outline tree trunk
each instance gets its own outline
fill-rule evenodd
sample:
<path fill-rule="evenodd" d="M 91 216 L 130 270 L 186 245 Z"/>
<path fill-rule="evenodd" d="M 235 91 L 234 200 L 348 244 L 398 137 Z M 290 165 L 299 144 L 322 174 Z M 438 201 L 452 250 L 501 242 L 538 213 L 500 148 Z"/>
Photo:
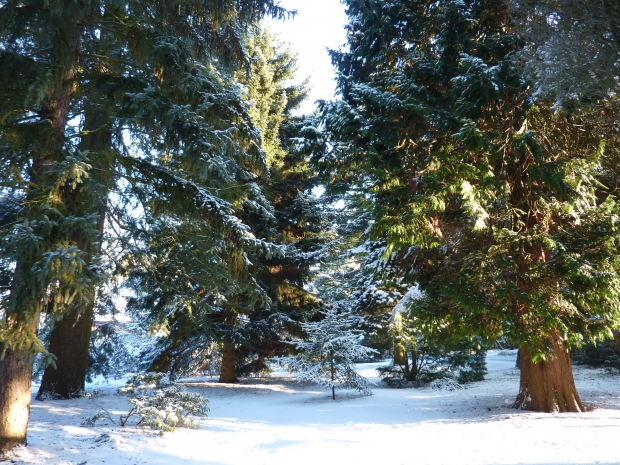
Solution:
<path fill-rule="evenodd" d="M 575 386 L 572 370 L 570 353 L 564 346 L 557 334 L 553 334 L 553 352 L 555 356 L 555 360 L 544 361 L 534 364 L 526 346 L 520 347 L 520 360 L 521 376 L 519 393 L 513 407 L 520 409 L 542 412 L 585 412 Z"/>
<path fill-rule="evenodd" d="M 42 249 L 25 251 L 19 258 L 13 278 L 9 303 L 5 316 L 9 339 L 1 349 L 6 349 L 0 362 L 0 455 L 16 445 L 25 444 L 30 410 L 32 370 L 32 358 L 40 316 L 45 300 L 45 278 L 32 273 L 32 268 L 40 259 L 44 251 L 55 246 L 53 232 L 46 235 Z M 40 122 L 49 123 L 51 129 L 42 139 L 43 150 L 33 154 L 30 176 L 31 191 L 27 195 L 25 218 L 36 221 L 40 212 L 40 199 L 36 199 L 36 194 L 41 195 L 48 187 L 51 165 L 58 157 L 64 142 L 64 133 L 74 89 L 73 79 L 79 41 L 82 27 L 75 19 L 68 16 L 64 18 L 52 40 L 53 48 L 49 55 L 55 59 L 50 70 L 59 84 L 46 95 L 39 113 Z"/>
<path fill-rule="evenodd" d="M 236 359 L 235 352 L 235 345 L 230 336 L 224 337 L 223 346 L 222 362 L 221 366 L 219 382 L 222 383 L 234 383 L 238 382 L 235 372 Z"/>
<path fill-rule="evenodd" d="M 48 351 L 57 357 L 55 365 L 47 365 L 37 397 L 38 400 L 50 399 L 69 399 L 81 396 L 85 389 L 85 382 L 96 292 L 94 281 L 85 303 L 83 298 L 80 303 L 73 304 L 61 319 L 55 322 L 50 338 Z M 85 259 L 87 266 L 93 266 L 93 261 L 100 253 L 107 206 L 107 197 L 111 177 L 109 163 L 112 136 L 108 126 L 109 122 L 108 113 L 105 108 L 87 111 L 85 116 L 84 133 L 80 146 L 81 150 L 89 152 L 90 163 L 94 169 L 91 177 L 96 184 L 87 189 L 71 189 L 64 198 L 76 216 L 80 217 L 90 213 L 96 213 L 98 217 L 95 227 L 97 235 L 86 234 L 78 230 L 73 238 L 78 246 L 86 255 Z"/>
<path fill-rule="evenodd" d="M 331 373 L 332 389 L 332 399 L 335 400 L 335 388 L 334 384 L 335 380 L 334 356 L 334 350 L 330 351 L 330 369 Z"/>
<path fill-rule="evenodd" d="M 418 376 L 419 374 L 418 365 L 419 363 L 417 350 L 414 345 L 411 352 L 412 360 L 410 374 L 410 381 L 417 381 Z"/>
<path fill-rule="evenodd" d="M 50 337 L 49 352 L 57 357 L 55 367 L 51 364 L 47 366 L 37 396 L 37 400 L 55 399 L 69 399 L 83 396 L 84 391 L 86 372 L 88 360 L 89 344 L 93 321 L 94 300 L 85 308 L 75 308 L 61 320 L 55 323 Z"/>
<path fill-rule="evenodd" d="M 6 353 L 4 359 L 0 361 L 0 381 L 2 385 L 0 392 L 0 458 L 2 453 L 8 451 L 18 444 L 25 444 L 27 427 L 29 419 L 31 394 L 30 389 L 32 378 L 32 364 L 29 354 L 24 351 L 13 352 L 9 349 Z"/>
<path fill-rule="evenodd" d="M 0 361 L 0 456 L 17 445 L 26 443 L 27 426 L 29 419 L 31 395 L 30 391 L 32 379 L 32 354 L 28 352 L 27 348 L 20 350 L 7 349 Z M 7 319 L 7 326 L 19 327 L 18 332 L 23 331 L 35 336 L 37 329 L 37 320 L 28 317 L 26 324 L 21 326 L 12 313 Z M 22 279 L 22 274 L 26 265 L 22 261 L 17 263 L 15 274 L 13 278 L 11 294 L 12 298 L 18 292 Z M 4 348 L 0 343 L 0 349 Z"/>
<path fill-rule="evenodd" d="M 570 355 L 556 329 L 546 335 L 552 349 L 551 360 L 534 363 L 530 352 L 525 344 L 521 345 L 518 357 L 521 378 L 519 393 L 513 405 L 514 408 L 543 412 L 583 412 L 584 410 L 575 387 Z M 537 204 L 542 195 L 539 190 L 541 185 L 531 181 L 529 167 L 537 163 L 529 154 L 516 159 L 516 152 L 512 150 L 511 155 L 517 160 L 514 167 L 507 176 L 511 190 L 511 204 L 514 208 L 512 222 L 512 230 L 519 234 L 525 234 L 537 228 L 542 232 L 546 232 L 549 225 Z M 533 267 L 550 260 L 551 254 L 547 247 L 539 240 L 524 245 L 517 259 L 518 272 L 517 285 L 524 296 L 529 294 L 539 285 L 555 286 L 557 282 L 542 282 L 543 278 L 524 278 Z M 516 318 L 531 324 L 537 320 L 525 303 L 515 303 Z"/>

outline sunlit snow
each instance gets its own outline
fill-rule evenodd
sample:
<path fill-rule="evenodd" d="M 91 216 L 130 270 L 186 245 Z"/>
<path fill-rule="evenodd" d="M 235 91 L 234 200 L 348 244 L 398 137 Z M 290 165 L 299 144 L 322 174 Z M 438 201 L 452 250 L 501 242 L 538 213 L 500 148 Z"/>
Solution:
<path fill-rule="evenodd" d="M 620 375 L 610 375 L 601 370 L 575 367 L 576 382 L 583 401 L 592 410 L 584 414 L 547 414 L 517 411 L 509 407 L 518 389 L 519 373 L 514 367 L 515 353 L 492 351 L 488 357 L 488 379 L 454 391 L 427 388 L 387 389 L 376 377 L 376 364 L 361 364 L 358 372 L 377 383 L 372 397 L 362 397 L 353 391 L 344 391 L 333 402 L 328 392 L 315 386 L 297 383 L 285 373 L 275 373 L 269 378 L 248 378 L 237 384 L 218 384 L 215 378 L 187 379 L 187 388 L 209 397 L 211 412 L 196 430 L 182 430 L 159 437 L 156 433 L 137 428 L 123 428 L 109 424 L 86 428 L 79 426 L 83 419 L 98 412 L 100 408 L 88 399 L 37 402 L 33 400 L 27 448 L 18 449 L 13 463 L 73 465 L 204 464 L 254 465 L 331 464 L 406 464 L 410 465 L 469 464 L 620 464 L 620 449 L 615 445 L 620 433 Z M 120 380 L 115 385 L 89 386 L 105 390 L 105 394 L 96 401 L 116 418 L 128 408 L 127 398 L 114 394 Z"/>

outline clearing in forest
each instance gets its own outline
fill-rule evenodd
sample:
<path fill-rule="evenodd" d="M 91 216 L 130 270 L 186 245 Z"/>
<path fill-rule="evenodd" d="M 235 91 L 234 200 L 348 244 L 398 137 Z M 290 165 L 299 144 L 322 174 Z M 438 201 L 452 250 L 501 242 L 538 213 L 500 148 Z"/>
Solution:
<path fill-rule="evenodd" d="M 27 448 L 18 449 L 12 463 L 68 465 L 170 465 L 175 464 L 280 465 L 313 463 L 328 464 L 491 464 L 620 464 L 620 449 L 616 446 L 620 431 L 620 377 L 597 369 L 574 367 L 576 382 L 583 401 L 591 410 L 584 414 L 543 414 L 519 411 L 510 408 L 518 389 L 519 373 L 515 367 L 515 353 L 491 351 L 487 357 L 489 373 L 485 381 L 471 384 L 461 390 L 423 388 L 393 389 L 385 387 L 376 376 L 376 364 L 361 364 L 358 372 L 377 383 L 372 397 L 362 397 L 353 391 L 336 391 L 337 401 L 331 401 L 331 393 L 311 385 L 299 384 L 281 372 L 269 378 L 248 378 L 237 384 L 220 384 L 209 378 L 192 379 L 187 382 L 188 389 L 208 397 L 211 410 L 207 419 L 199 421 L 196 430 L 181 429 L 160 437 L 154 432 L 138 428 L 123 428 L 102 421 L 94 427 L 80 427 L 82 420 L 98 412 L 99 408 L 89 399 L 33 402 Z M 89 388 L 105 391 L 96 401 L 111 413 L 114 419 L 128 410 L 127 398 L 115 394 L 120 382 Z"/>

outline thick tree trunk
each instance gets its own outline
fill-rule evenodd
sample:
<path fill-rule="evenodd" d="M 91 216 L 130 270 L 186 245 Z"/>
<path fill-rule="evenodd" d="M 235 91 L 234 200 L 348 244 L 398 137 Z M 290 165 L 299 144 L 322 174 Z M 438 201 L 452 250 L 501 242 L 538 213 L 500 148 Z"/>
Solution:
<path fill-rule="evenodd" d="M 13 277 L 9 310 L 6 320 L 6 327 L 13 331 L 12 337 L 23 339 L 21 346 L 17 348 L 0 344 L 0 353 L 5 349 L 4 355 L 0 360 L 0 457 L 15 446 L 26 443 L 26 436 L 30 410 L 33 356 L 28 341 L 36 337 L 39 316 L 41 311 L 40 298 L 36 289 L 31 289 L 23 276 L 31 264 L 29 260 L 20 260 L 16 265 L 16 269 Z M 21 297 L 31 293 L 35 295 L 34 302 L 31 300 L 25 304 L 23 309 L 19 307 Z"/>
<path fill-rule="evenodd" d="M 55 365 L 47 365 L 37 397 L 38 400 L 51 399 L 67 399 L 79 397 L 84 393 L 89 348 L 93 322 L 93 312 L 96 293 L 95 284 L 93 284 L 86 303 L 82 298 L 80 303 L 72 305 L 61 320 L 55 322 L 50 338 L 48 351 L 57 357 Z M 108 115 L 106 110 L 97 109 L 93 111 L 87 111 L 84 127 L 85 134 L 82 138 L 81 149 L 89 152 L 90 163 L 94 168 L 92 179 L 98 184 L 86 192 L 84 188 L 73 189 L 66 193 L 65 200 L 76 216 L 83 216 L 89 213 L 97 213 L 96 236 L 86 234 L 82 231 L 77 231 L 74 239 L 79 248 L 84 252 L 87 265 L 91 266 L 94 258 L 100 254 L 102 238 L 107 208 L 107 196 L 110 181 L 109 170 L 109 155 L 112 137 L 108 125 Z"/>
<path fill-rule="evenodd" d="M 29 419 L 31 395 L 30 389 L 32 380 L 32 355 L 26 350 L 15 350 L 7 349 L 3 357 L 0 361 L 0 456 L 17 445 L 26 443 L 27 426 Z M 25 266 L 23 261 L 17 263 L 12 285 L 12 295 L 16 294 L 21 283 L 22 274 Z M 24 331 L 35 335 L 37 330 L 37 320 L 29 318 L 26 324 L 17 331 Z M 7 326 L 17 327 L 21 326 L 11 314 L 7 319 Z"/>
<path fill-rule="evenodd" d="M 26 434 L 29 417 L 31 394 L 30 389 L 32 378 L 32 363 L 29 354 L 23 351 L 14 352 L 8 349 L 4 358 L 0 362 L 0 381 L 2 385 L 0 392 L 0 455 L 17 445 L 26 443 Z"/>
<path fill-rule="evenodd" d="M 584 409 L 576 390 L 572 370 L 570 353 L 565 346 L 557 331 L 553 330 L 546 335 L 552 349 L 552 359 L 535 364 L 526 345 L 520 347 L 518 358 L 521 379 L 519 393 L 513 405 L 514 408 L 543 412 L 583 412 Z M 511 190 L 511 204 L 514 208 L 512 222 L 513 231 L 519 234 L 525 234 L 537 228 L 542 232 L 546 232 L 549 225 L 537 202 L 541 199 L 540 184 L 529 179 L 531 173 L 530 166 L 537 163 L 529 154 L 517 158 L 514 150 L 511 154 L 516 160 L 515 166 L 508 172 L 508 180 Z M 533 267 L 550 260 L 551 254 L 547 247 L 540 240 L 524 244 L 517 258 L 518 272 L 517 285 L 525 296 L 541 285 L 552 286 L 558 284 L 553 282 L 542 283 L 543 277 L 537 278 L 527 277 L 528 273 Z M 526 304 L 518 302 L 515 306 L 517 319 L 531 326 L 537 317 Z"/>
<path fill-rule="evenodd" d="M 75 308 L 61 320 L 56 322 L 51 334 L 49 346 L 49 352 L 57 357 L 55 367 L 51 364 L 47 366 L 37 396 L 37 400 L 53 399 L 67 399 L 81 397 L 84 391 L 90 338 L 93 321 L 94 300 L 86 308 Z"/>
<path fill-rule="evenodd" d="M 6 350 L 0 364 L 0 454 L 8 451 L 16 445 L 25 444 L 30 408 L 30 396 L 33 350 L 32 341 L 36 340 L 36 334 L 41 313 L 45 300 L 45 279 L 32 275 L 31 269 L 41 257 L 41 253 L 49 247 L 54 247 L 53 234 L 50 234 L 41 250 L 25 252 L 18 261 L 12 283 L 9 305 L 5 315 L 7 328 L 11 338 L 7 343 L 8 347 L 0 347 Z M 26 218 L 36 221 L 40 213 L 39 208 L 40 199 L 36 200 L 34 194 L 44 192 L 50 179 L 50 168 L 58 156 L 64 142 L 63 136 L 69 113 L 69 108 L 74 90 L 73 78 L 79 40 L 82 26 L 71 17 L 67 17 L 52 39 L 53 49 L 50 55 L 55 59 L 52 69 L 53 74 L 60 84 L 45 97 L 39 114 L 40 120 L 49 123 L 52 129 L 43 139 L 44 146 L 41 152 L 34 154 L 30 171 L 30 184 L 32 190 L 28 193 L 27 198 L 35 202 L 27 202 Z M 15 344 L 16 340 L 23 344 Z"/>
<path fill-rule="evenodd" d="M 585 412 L 575 386 L 572 370 L 570 354 L 558 336 L 554 334 L 553 346 L 554 360 L 544 361 L 534 364 L 526 346 L 520 347 L 520 359 L 521 377 L 519 393 L 513 407 L 520 409 L 542 412 Z"/>
<path fill-rule="evenodd" d="M 236 359 L 235 352 L 235 345 L 231 338 L 227 336 L 224 338 L 223 345 L 222 364 L 221 366 L 219 382 L 222 383 L 234 383 L 238 382 L 235 372 Z"/>

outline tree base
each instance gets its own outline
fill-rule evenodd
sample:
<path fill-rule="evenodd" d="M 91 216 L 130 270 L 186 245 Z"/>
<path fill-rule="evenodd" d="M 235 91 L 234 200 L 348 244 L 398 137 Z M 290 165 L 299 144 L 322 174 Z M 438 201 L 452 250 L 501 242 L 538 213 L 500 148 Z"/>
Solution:
<path fill-rule="evenodd" d="M 235 371 L 236 360 L 235 347 L 234 342 L 228 337 L 226 337 L 223 342 L 222 361 L 219 382 L 222 383 L 237 383 L 238 381 Z"/>
<path fill-rule="evenodd" d="M 84 389 L 78 388 L 72 391 L 64 389 L 59 389 L 58 386 L 51 385 L 42 385 L 36 395 L 36 400 L 40 401 L 53 400 L 64 400 L 75 399 L 84 397 L 85 393 Z"/>
<path fill-rule="evenodd" d="M 525 410 L 550 413 L 555 412 L 567 412 L 580 413 L 585 411 L 575 387 L 570 354 L 558 336 L 554 334 L 553 349 L 555 359 L 548 361 L 544 361 L 534 364 L 529 351 L 524 345 L 520 349 L 520 362 L 521 376 L 519 393 L 513 405 L 514 408 Z"/>
<path fill-rule="evenodd" d="M 30 391 L 31 383 L 32 364 L 28 353 L 20 352 L 15 352 L 7 350 L 4 357 L 0 362 L 0 454 L 5 454 L 17 445 L 25 445 L 27 438 L 26 434 L 29 417 L 31 393 Z"/>

